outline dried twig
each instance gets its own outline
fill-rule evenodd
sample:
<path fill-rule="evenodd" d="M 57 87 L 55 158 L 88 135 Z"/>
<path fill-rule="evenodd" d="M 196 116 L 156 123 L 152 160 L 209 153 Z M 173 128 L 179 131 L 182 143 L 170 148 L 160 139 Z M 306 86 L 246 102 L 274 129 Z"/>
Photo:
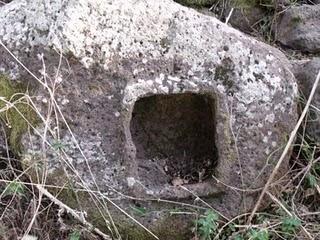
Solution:
<path fill-rule="evenodd" d="M 277 204 L 291 217 L 297 217 L 289 211 L 277 198 L 267 191 L 266 194 Z M 313 239 L 314 239 L 311 235 L 306 229 L 305 227 L 301 225 L 301 227 L 303 231 L 307 237 L 307 238 L 312 240 Z"/>
<path fill-rule="evenodd" d="M 229 13 L 226 19 L 225 23 L 228 24 L 229 21 L 233 13 L 234 9 L 235 8 L 232 8 Z"/>
<path fill-rule="evenodd" d="M 77 212 L 62 202 L 50 193 L 44 188 L 40 185 L 36 185 L 38 190 L 44 195 L 61 208 L 65 210 L 71 215 L 85 226 L 89 231 L 93 231 L 104 239 L 107 240 L 111 240 L 111 237 L 107 235 L 97 228 L 95 228 L 92 224 L 85 220 L 85 218 L 77 213 Z"/>
<path fill-rule="evenodd" d="M 229 218 L 219 211 L 211 206 L 211 205 L 206 202 L 199 197 L 198 195 L 191 191 L 187 188 L 181 185 L 180 184 L 180 188 L 181 188 L 186 191 L 190 193 L 195 197 L 196 197 L 196 199 L 200 201 L 204 204 L 209 208 L 216 212 L 218 214 L 222 217 L 228 221 L 229 221 Z"/>

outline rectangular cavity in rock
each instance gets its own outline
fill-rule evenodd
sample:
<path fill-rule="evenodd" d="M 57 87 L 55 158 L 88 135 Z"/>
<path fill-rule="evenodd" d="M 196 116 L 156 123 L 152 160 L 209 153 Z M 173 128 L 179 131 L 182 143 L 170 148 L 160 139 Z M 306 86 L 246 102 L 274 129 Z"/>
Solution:
<path fill-rule="evenodd" d="M 217 153 L 215 145 L 215 101 L 213 97 L 204 94 L 188 93 L 181 94 L 161 95 L 157 95 L 141 98 L 134 105 L 130 127 L 132 138 L 137 150 L 136 159 L 140 168 L 148 169 L 149 173 L 154 175 L 154 185 L 163 184 L 163 179 L 172 184 L 174 180 L 180 179 L 187 184 L 201 182 L 212 175 L 215 166 L 217 161 Z"/>

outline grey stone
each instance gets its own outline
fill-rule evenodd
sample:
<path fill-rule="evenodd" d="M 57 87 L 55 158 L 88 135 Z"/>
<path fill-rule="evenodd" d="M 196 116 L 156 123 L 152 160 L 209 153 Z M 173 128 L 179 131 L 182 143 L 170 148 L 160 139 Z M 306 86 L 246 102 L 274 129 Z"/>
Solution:
<path fill-rule="evenodd" d="M 295 124 L 297 116 L 296 108 L 297 88 L 295 79 L 290 70 L 290 63 L 280 51 L 245 35 L 212 17 L 206 16 L 168 0 L 161 1 L 111 0 L 98 1 L 76 0 L 64 1 L 20 0 L 4 6 L 0 13 L 0 39 L 31 72 L 38 76 L 38 81 L 18 64 L 4 48 L 0 48 L 0 70 L 14 80 L 27 82 L 36 92 L 33 101 L 46 120 L 48 104 L 52 102 L 52 95 L 46 90 L 54 85 L 55 109 L 52 114 L 48 133 L 44 124 L 40 124 L 31 136 L 26 134 L 23 139 L 23 164 L 47 158 L 48 182 L 61 185 L 71 182 L 63 177 L 67 172 L 78 185 L 100 190 L 103 195 L 117 199 L 116 203 L 131 214 L 133 206 L 145 207 L 150 214 L 133 216 L 164 239 L 177 239 L 176 234 L 184 234 L 188 222 L 185 218 L 168 214 L 175 205 L 163 200 L 171 200 L 181 203 L 193 203 L 194 194 L 205 199 L 210 204 L 227 216 L 233 216 L 248 211 L 254 204 L 258 193 L 255 189 L 263 186 L 281 153 L 281 149 Z M 112 210 L 114 220 L 122 226 L 130 226 L 135 223 Z M 88 199 L 80 203 L 87 211 L 93 211 L 92 202 Z M 44 153 L 41 136 L 46 136 L 46 142 L 51 144 Z M 280 170 L 279 177 L 286 171 L 288 164 L 287 158 Z M 249 190 L 238 192 L 226 186 Z M 142 239 L 137 237 L 130 236 L 129 239 Z"/>
<path fill-rule="evenodd" d="M 294 65 L 293 71 L 298 81 L 299 87 L 303 94 L 303 98 L 301 98 L 302 104 L 306 102 L 309 96 L 317 75 L 320 69 L 320 58 L 315 58 L 310 61 L 303 61 L 302 63 L 296 62 Z M 316 93 L 313 99 L 312 104 L 309 110 L 306 127 L 305 129 L 306 137 L 311 139 L 319 143 L 320 141 L 320 112 L 319 108 L 320 104 L 320 87 L 318 86 Z"/>
<path fill-rule="evenodd" d="M 320 5 L 304 5 L 292 7 L 284 12 L 282 17 L 280 18 L 276 28 L 276 39 L 282 44 L 290 48 L 298 50 L 305 52 L 316 53 L 320 51 Z"/>
<path fill-rule="evenodd" d="M 253 6 L 254 7 L 240 8 L 235 8 L 230 18 L 229 23 L 234 27 L 244 32 L 249 33 L 253 32 L 258 26 L 258 22 L 262 20 L 265 16 L 266 14 L 263 9 L 259 7 Z M 229 11 L 225 11 L 225 17 L 227 17 L 229 13 Z M 231 10 L 231 8 L 228 9 Z"/>

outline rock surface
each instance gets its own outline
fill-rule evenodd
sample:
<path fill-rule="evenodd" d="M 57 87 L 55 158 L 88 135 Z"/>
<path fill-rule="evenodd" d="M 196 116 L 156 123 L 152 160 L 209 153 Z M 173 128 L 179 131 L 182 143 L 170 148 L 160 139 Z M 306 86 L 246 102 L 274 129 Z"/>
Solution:
<path fill-rule="evenodd" d="M 247 7 L 249 8 L 238 9 L 240 8 L 235 8 L 229 21 L 230 24 L 234 27 L 244 32 L 249 33 L 253 32 L 253 30 L 257 28 L 258 22 L 262 20 L 265 15 L 265 14 L 264 10 L 258 7 Z M 229 13 L 229 11 L 225 11 L 225 17 L 227 17 Z"/>
<path fill-rule="evenodd" d="M 317 75 L 320 69 L 320 58 L 315 58 L 310 61 L 299 63 L 294 64 L 293 70 L 296 77 L 298 81 L 299 88 L 303 94 L 301 101 L 306 102 L 308 98 L 314 83 Z M 307 135 L 307 139 L 310 138 L 316 141 L 316 142 L 320 142 L 320 108 L 319 110 L 320 102 L 320 87 L 318 86 L 316 93 L 313 99 L 312 104 L 309 111 L 308 120 L 305 131 Z"/>
<path fill-rule="evenodd" d="M 304 5 L 300 6 L 292 7 L 284 12 L 277 25 L 276 39 L 282 44 L 290 48 L 302 51 L 303 52 L 317 53 L 320 52 L 320 5 Z"/>
<path fill-rule="evenodd" d="M 121 199 L 117 203 L 125 210 L 134 215 L 133 206 L 147 209 L 147 214 L 134 216 L 163 239 L 187 239 L 182 237 L 189 223 L 182 217 L 168 214 L 175 205 L 145 199 L 168 199 L 192 204 L 193 193 L 201 197 L 227 216 L 233 216 L 248 211 L 257 199 L 254 191 L 236 192 L 225 185 L 243 189 L 254 189 L 264 185 L 297 118 L 296 106 L 297 90 L 295 79 L 290 70 L 290 64 L 281 52 L 267 45 L 252 39 L 212 17 L 206 16 L 168 0 L 161 1 L 111 0 L 98 1 L 80 0 L 61 1 L 19 0 L 3 6 L 0 13 L 0 39 L 38 79 L 21 67 L 4 48 L 0 48 L 0 71 L 15 80 L 27 82 L 37 93 L 34 100 L 42 115 L 47 117 L 49 107 L 52 102 L 56 109 L 51 114 L 50 131 L 41 123 L 32 136 L 24 136 L 24 164 L 29 166 L 35 161 L 47 159 L 50 182 L 62 185 L 70 182 L 64 174 L 69 174 L 78 185 L 98 189 L 106 196 Z M 116 210 L 112 210 L 115 221 L 127 230 L 135 224 Z M 81 206 L 96 216 L 91 200 L 82 197 Z M 148 233 L 131 236 L 137 230 L 128 232 L 129 239 L 148 239 Z M 50 145 L 43 154 L 42 136 L 46 136 L 46 140 Z M 286 172 L 286 160 L 280 174 Z M 54 88 L 54 101 L 50 92 Z M 135 201 L 131 200 L 128 195 L 136 197 Z"/>

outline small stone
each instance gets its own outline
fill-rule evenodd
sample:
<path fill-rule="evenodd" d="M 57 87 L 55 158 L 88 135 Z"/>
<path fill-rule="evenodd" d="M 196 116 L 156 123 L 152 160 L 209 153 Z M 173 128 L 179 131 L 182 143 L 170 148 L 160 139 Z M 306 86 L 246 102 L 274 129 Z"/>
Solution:
<path fill-rule="evenodd" d="M 290 48 L 298 50 L 305 52 L 315 53 L 320 52 L 320 5 L 304 5 L 300 6 L 293 6 L 283 11 L 283 15 L 280 17 L 276 26 L 276 39 L 282 44 Z"/>

